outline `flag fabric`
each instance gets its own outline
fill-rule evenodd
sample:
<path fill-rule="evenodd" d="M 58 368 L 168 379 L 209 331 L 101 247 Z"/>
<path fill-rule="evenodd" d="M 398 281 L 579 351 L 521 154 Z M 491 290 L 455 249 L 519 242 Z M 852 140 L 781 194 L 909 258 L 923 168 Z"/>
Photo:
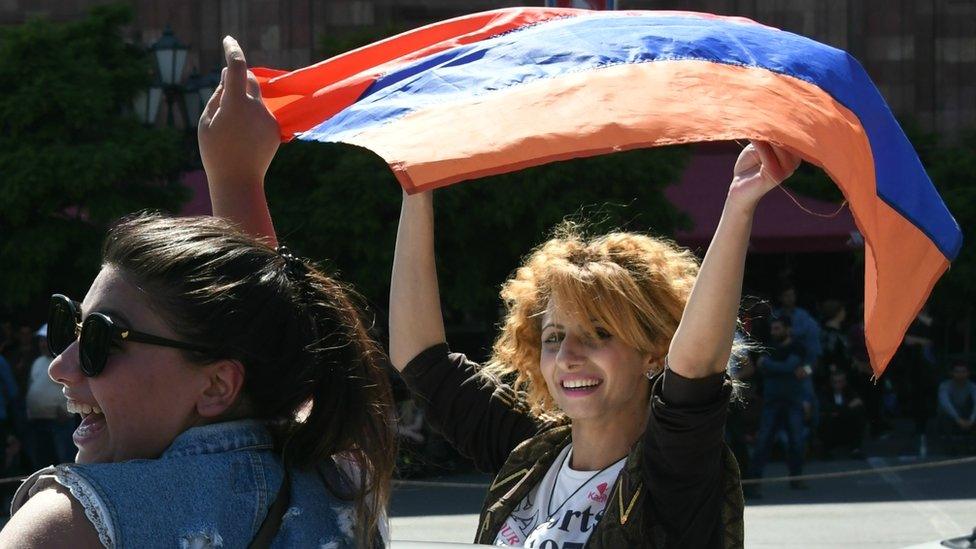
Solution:
<path fill-rule="evenodd" d="M 575 8 L 597 10 L 611 10 L 615 9 L 616 2 L 613 0 L 547 0 L 545 4 L 549 7 Z"/>
<path fill-rule="evenodd" d="M 962 233 L 929 179 L 914 150 L 883 99 L 859 63 L 846 52 L 743 18 L 688 12 L 592 11 L 563 8 L 513 8 L 480 13 L 432 24 L 292 72 L 256 69 L 265 102 L 279 122 L 283 139 L 347 143 L 368 148 L 385 159 L 406 191 L 411 193 L 554 161 L 638 148 L 706 141 L 745 139 L 771 141 L 822 167 L 845 194 L 865 243 L 865 319 L 867 344 L 874 372 L 880 376 L 936 282 L 959 252 Z"/>

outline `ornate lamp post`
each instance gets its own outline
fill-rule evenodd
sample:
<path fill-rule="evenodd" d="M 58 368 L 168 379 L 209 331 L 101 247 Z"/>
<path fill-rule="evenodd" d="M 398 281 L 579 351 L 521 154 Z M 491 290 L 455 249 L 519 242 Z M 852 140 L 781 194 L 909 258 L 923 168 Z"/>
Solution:
<path fill-rule="evenodd" d="M 137 95 L 134 105 L 135 111 L 142 122 L 148 125 L 154 124 L 157 118 L 161 99 L 165 98 L 167 106 L 167 126 L 172 127 L 178 126 L 173 112 L 178 109 L 182 111 L 182 124 L 188 131 L 196 127 L 203 106 L 213 92 L 219 82 L 219 75 L 215 71 L 201 77 L 195 71 L 183 82 L 183 74 L 187 58 L 188 47 L 180 42 L 173 33 L 168 25 L 159 39 L 148 48 L 153 54 L 157 76 L 156 81 L 149 89 Z"/>

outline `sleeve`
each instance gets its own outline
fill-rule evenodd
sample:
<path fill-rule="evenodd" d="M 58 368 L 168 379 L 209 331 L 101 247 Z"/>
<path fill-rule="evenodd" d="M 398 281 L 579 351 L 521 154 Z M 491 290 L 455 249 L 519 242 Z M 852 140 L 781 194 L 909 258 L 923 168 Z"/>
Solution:
<path fill-rule="evenodd" d="M 724 497 L 723 472 L 723 446 L 726 417 L 732 384 L 724 373 L 698 379 L 689 379 L 667 369 L 653 384 L 648 422 L 643 440 L 644 454 L 642 466 L 645 486 L 649 487 L 649 504 L 676 547 L 712 547 L 721 545 L 721 509 Z"/>
<path fill-rule="evenodd" d="M 480 470 L 492 473 L 497 472 L 517 445 L 536 434 L 543 425 L 532 417 L 513 389 L 505 385 L 492 384 L 477 374 L 478 366 L 463 355 L 450 353 L 447 344 L 439 344 L 422 352 L 408 363 L 400 374 L 422 407 L 426 410 L 431 424 L 448 439 L 461 454 L 472 459 Z"/>
<path fill-rule="evenodd" d="M 959 416 L 952 403 L 949 394 L 949 382 L 944 382 L 940 384 L 938 394 L 938 401 L 941 408 L 951 419 L 958 420 Z M 974 406 L 974 411 L 976 411 L 976 406 Z"/>

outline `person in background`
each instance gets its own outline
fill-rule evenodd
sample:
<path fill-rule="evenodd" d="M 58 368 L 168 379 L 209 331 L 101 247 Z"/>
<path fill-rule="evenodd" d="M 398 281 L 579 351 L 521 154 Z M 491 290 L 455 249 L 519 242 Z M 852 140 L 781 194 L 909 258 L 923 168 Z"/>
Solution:
<path fill-rule="evenodd" d="M 759 356 L 758 366 L 763 377 L 763 403 L 758 440 L 752 465 L 752 478 L 761 478 L 778 431 L 785 426 L 788 439 L 788 466 L 790 476 L 801 476 L 805 449 L 804 430 L 804 383 L 811 373 L 805 362 L 806 353 L 802 344 L 792 337 L 789 317 L 773 317 L 770 322 L 771 347 L 768 354 Z M 754 485 L 745 490 L 747 497 L 761 497 L 759 487 Z M 801 480 L 795 480 L 790 482 L 791 488 L 800 489 L 807 487 Z"/>
<path fill-rule="evenodd" d="M 19 447 L 19 442 L 13 434 L 15 429 L 16 412 L 20 395 L 11 367 L 4 357 L 0 355 L 0 476 L 6 476 L 8 460 L 6 458 L 8 446 Z"/>
<path fill-rule="evenodd" d="M 733 401 L 729 408 L 726 429 L 726 438 L 729 446 L 738 461 L 740 470 L 747 474 L 750 470 L 750 448 L 754 443 L 762 407 L 762 403 L 757 388 L 758 377 L 756 367 L 751 353 L 745 353 L 730 367 L 729 374 L 732 379 L 741 383 L 739 390 L 739 398 Z"/>
<path fill-rule="evenodd" d="M 934 320 L 926 305 L 918 314 L 906 333 L 902 344 L 891 361 L 892 380 L 896 387 L 899 411 L 913 419 L 915 424 L 915 434 L 918 438 L 918 455 L 925 458 L 927 454 L 927 429 L 929 421 L 936 411 L 937 376 L 934 348 Z"/>
<path fill-rule="evenodd" d="M 820 340 L 821 336 L 821 328 L 813 316 L 805 309 L 797 305 L 797 295 L 794 285 L 788 284 L 782 288 L 779 294 L 779 307 L 772 312 L 776 317 L 789 319 L 791 338 L 804 347 L 804 365 L 808 365 L 814 368 L 818 365 L 822 352 Z"/>
<path fill-rule="evenodd" d="M 13 337 L 13 329 L 11 321 L 8 319 L 0 320 L 0 357 L 6 358 L 12 345 L 14 345 L 15 341 Z"/>
<path fill-rule="evenodd" d="M 797 305 L 797 297 L 795 287 L 791 284 L 786 284 L 779 293 L 779 308 L 773 311 L 775 316 L 789 319 L 791 329 L 792 339 L 798 342 L 804 349 L 803 364 L 811 375 L 806 376 L 802 381 L 803 389 L 803 407 L 805 423 L 809 424 L 809 428 L 804 428 L 804 439 L 809 441 L 809 434 L 815 430 L 819 419 L 819 403 L 814 385 L 814 378 L 819 370 L 821 351 L 820 336 L 821 330 L 819 324 L 809 312 Z"/>
<path fill-rule="evenodd" d="M 940 384 L 938 391 L 939 421 L 943 433 L 950 437 L 957 437 L 969 435 L 976 439 L 976 383 L 970 381 L 970 373 L 968 364 L 962 361 L 956 361 L 951 368 L 951 377 Z"/>
<path fill-rule="evenodd" d="M 13 333 L 13 342 L 7 349 L 7 353 L 5 356 L 10 366 L 14 376 L 15 381 L 22 395 L 26 388 L 28 381 L 31 364 L 38 353 L 34 339 L 34 332 L 27 324 L 20 324 Z"/>
<path fill-rule="evenodd" d="M 863 316 L 863 302 L 857 307 L 857 314 L 847 331 L 847 340 L 849 345 L 851 362 L 851 372 L 848 380 L 851 385 L 864 401 L 866 418 L 871 436 L 885 436 L 891 430 L 891 426 L 887 419 L 885 402 L 886 396 L 892 394 L 892 383 L 889 376 L 883 376 L 879 383 L 875 383 L 866 344 Z"/>
<path fill-rule="evenodd" d="M 40 354 L 32 363 L 26 398 L 27 428 L 25 435 L 25 448 L 32 466 L 34 470 L 46 466 L 74 461 L 76 450 L 71 437 L 76 425 L 73 415 L 68 412 L 61 385 L 52 380 L 48 372 L 48 368 L 52 361 L 47 344 L 47 323 L 36 332 Z"/>
<path fill-rule="evenodd" d="M 840 300 L 828 299 L 822 305 L 823 326 L 821 332 L 821 354 L 820 359 L 822 374 L 825 379 L 832 373 L 838 371 L 849 372 L 852 366 L 851 346 L 846 333 L 843 328 L 847 317 L 847 310 L 845 306 Z"/>
<path fill-rule="evenodd" d="M 820 427 L 820 435 L 824 445 L 824 458 L 831 459 L 833 450 L 839 447 L 848 447 L 850 451 L 850 456 L 855 459 L 863 459 L 863 454 L 861 448 L 865 423 L 864 401 L 858 396 L 848 383 L 848 376 L 845 371 L 837 370 L 830 374 L 830 390 L 824 395 L 822 403 L 823 417 Z"/>

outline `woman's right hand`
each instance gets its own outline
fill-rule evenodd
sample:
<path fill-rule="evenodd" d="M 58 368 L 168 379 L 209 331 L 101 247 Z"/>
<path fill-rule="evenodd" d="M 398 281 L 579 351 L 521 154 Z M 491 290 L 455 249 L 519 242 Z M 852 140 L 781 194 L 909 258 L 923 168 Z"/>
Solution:
<path fill-rule="evenodd" d="M 227 36 L 222 40 L 227 67 L 222 71 L 221 82 L 208 102 L 197 125 L 201 158 L 211 185 L 237 185 L 261 183 L 280 144 L 279 127 L 274 117 L 262 102 L 260 88 L 255 77 L 248 70 L 243 50 L 234 38 Z"/>

